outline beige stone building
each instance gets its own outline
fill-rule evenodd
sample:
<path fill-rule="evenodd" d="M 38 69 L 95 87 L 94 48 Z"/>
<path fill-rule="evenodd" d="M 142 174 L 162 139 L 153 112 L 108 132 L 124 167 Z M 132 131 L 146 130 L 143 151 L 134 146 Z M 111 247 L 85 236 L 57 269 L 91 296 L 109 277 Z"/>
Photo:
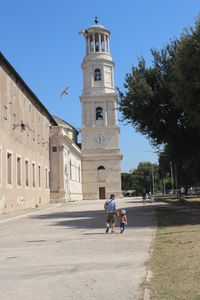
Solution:
<path fill-rule="evenodd" d="M 115 193 L 117 198 L 121 196 L 121 187 L 120 164 L 121 158 L 118 139 L 119 135 L 116 110 L 116 95 L 114 87 L 114 77 L 113 73 L 114 63 L 110 54 L 109 39 L 110 41 L 110 31 L 96 21 L 96 24 L 85 30 L 80 30 L 84 34 L 86 45 L 86 54 L 82 62 L 83 76 L 83 91 L 80 98 L 82 110 L 81 147 L 77 142 L 78 131 L 72 126 L 60 118 L 51 115 L 41 102 L 3 55 L 0 52 L 0 213 L 33 207 L 52 202 L 65 202 L 86 199 L 101 199 L 108 198 L 111 193 Z"/>
<path fill-rule="evenodd" d="M 50 202 L 49 175 L 50 170 L 49 157 L 49 134 L 50 126 L 56 126 L 57 124 L 47 110 L 15 70 L 0 52 L 0 211 L 2 212 L 31 207 Z"/>
<path fill-rule="evenodd" d="M 81 151 L 77 144 L 77 130 L 70 125 L 58 118 L 52 116 L 11 65 L 4 56 L 0 52 L 0 213 L 33 207 L 52 202 L 64 202 L 82 199 Z"/>
<path fill-rule="evenodd" d="M 51 202 L 65 202 L 77 200 L 82 200 L 82 183 L 81 154 L 81 150 L 77 143 L 78 132 L 76 129 L 66 122 L 55 116 L 54 118 L 59 126 L 51 126 L 50 133 L 50 171 Z"/>

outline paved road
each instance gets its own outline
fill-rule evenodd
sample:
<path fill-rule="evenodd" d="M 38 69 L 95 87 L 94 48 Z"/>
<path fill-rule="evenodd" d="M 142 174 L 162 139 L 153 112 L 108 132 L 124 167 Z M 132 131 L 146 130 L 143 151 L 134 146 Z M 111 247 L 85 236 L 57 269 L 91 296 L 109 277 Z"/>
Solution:
<path fill-rule="evenodd" d="M 135 199 L 124 199 L 118 201 L 118 208 L 127 208 L 128 216 L 128 227 L 125 234 L 120 234 L 118 228 L 114 234 L 105 234 L 104 221 L 103 201 L 99 200 L 69 203 L 65 204 L 49 205 L 41 209 L 9 215 L 0 216 L 0 298 L 4 300 L 83 300 L 93 299 L 102 300 L 136 300 L 143 299 L 143 292 L 140 286 L 146 275 L 146 269 L 152 238 L 155 231 L 155 223 L 154 204 L 143 205 Z"/>

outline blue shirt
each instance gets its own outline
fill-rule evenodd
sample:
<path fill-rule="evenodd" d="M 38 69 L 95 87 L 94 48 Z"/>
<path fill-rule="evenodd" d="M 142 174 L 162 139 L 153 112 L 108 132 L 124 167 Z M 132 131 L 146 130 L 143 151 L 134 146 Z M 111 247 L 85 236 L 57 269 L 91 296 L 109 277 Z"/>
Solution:
<path fill-rule="evenodd" d="M 115 213 L 116 211 L 116 203 L 115 199 L 109 199 L 105 202 L 106 212 L 107 213 Z"/>

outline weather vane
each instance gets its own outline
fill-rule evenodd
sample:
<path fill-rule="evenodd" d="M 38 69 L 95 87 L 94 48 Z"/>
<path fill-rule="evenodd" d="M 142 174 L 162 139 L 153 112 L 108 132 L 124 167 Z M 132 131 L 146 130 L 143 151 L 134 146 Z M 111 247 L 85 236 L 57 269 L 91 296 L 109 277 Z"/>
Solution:
<path fill-rule="evenodd" d="M 95 24 L 98 24 L 98 17 L 96 15 L 95 20 Z"/>

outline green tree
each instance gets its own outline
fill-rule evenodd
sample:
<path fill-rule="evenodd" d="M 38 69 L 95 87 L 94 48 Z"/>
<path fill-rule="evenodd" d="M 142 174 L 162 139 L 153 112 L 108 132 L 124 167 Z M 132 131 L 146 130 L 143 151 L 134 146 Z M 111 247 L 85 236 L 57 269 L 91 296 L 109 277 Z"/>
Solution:
<path fill-rule="evenodd" d="M 133 190 L 134 188 L 133 179 L 130 173 L 123 173 L 121 174 L 122 190 Z"/>
<path fill-rule="evenodd" d="M 154 181 L 154 191 L 156 191 L 160 190 L 160 179 L 158 171 L 158 165 L 156 164 L 152 164 L 149 162 L 141 162 L 137 165 L 139 166 L 132 172 L 131 176 L 133 180 L 133 186 L 136 191 L 140 193 L 144 191 L 153 193 L 153 179 Z"/>
<path fill-rule="evenodd" d="M 200 130 L 200 66 L 200 17 L 198 17 L 195 24 L 194 28 L 190 28 L 186 30 L 182 35 L 177 46 L 175 54 L 175 62 L 173 65 L 174 77 L 177 81 L 172 82 L 173 98 L 175 103 L 184 109 L 184 111 L 187 115 L 189 121 L 196 129 L 196 127 Z"/>
<path fill-rule="evenodd" d="M 200 167 L 197 163 L 200 157 L 200 55 L 200 21 L 198 19 L 193 29 L 191 28 L 182 35 L 180 39 L 175 40 L 170 43 L 160 51 L 155 50 L 151 50 L 153 58 L 152 66 L 147 67 L 144 58 L 140 58 L 137 67 L 133 66 L 131 72 L 126 74 L 124 86 L 125 92 L 119 91 L 119 97 L 120 109 L 124 121 L 132 124 L 137 131 L 148 137 L 152 144 L 156 147 L 162 146 L 165 154 L 176 167 L 180 185 L 185 182 L 190 184 L 200 182 Z"/>

